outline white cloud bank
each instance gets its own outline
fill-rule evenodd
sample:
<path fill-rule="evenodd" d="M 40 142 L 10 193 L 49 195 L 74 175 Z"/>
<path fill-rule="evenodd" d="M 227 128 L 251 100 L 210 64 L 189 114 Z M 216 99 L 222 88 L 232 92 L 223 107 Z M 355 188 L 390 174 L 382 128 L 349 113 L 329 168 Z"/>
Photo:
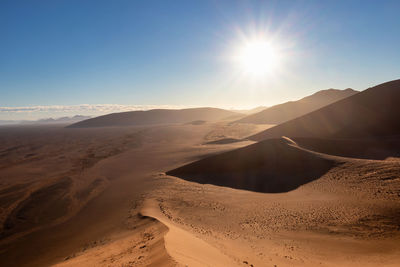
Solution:
<path fill-rule="evenodd" d="M 85 115 L 96 116 L 110 113 L 130 111 L 140 110 L 161 109 L 175 109 L 188 108 L 188 106 L 160 105 L 130 105 L 108 104 L 84 104 L 80 105 L 60 105 L 38 106 L 7 107 L 0 107 L 0 120 L 29 120 L 53 117 L 69 116 L 74 115 Z"/>
<path fill-rule="evenodd" d="M 81 105 L 72 105 L 68 106 L 62 105 L 38 106 L 14 107 L 0 107 L 0 112 L 4 113 L 17 112 L 72 112 L 70 111 L 77 112 L 118 112 L 139 110 L 162 109 L 175 109 L 184 108 L 183 106 L 161 105 L 129 105 L 107 104 L 96 104 L 92 105 L 88 104 L 83 104 Z"/>

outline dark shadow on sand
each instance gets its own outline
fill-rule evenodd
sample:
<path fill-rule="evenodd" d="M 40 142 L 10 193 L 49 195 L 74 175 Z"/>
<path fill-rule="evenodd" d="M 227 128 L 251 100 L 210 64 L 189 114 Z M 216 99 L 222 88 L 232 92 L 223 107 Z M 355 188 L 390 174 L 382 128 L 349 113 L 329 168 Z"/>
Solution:
<path fill-rule="evenodd" d="M 185 180 L 205 184 L 209 184 L 266 193 L 276 193 L 287 192 L 295 189 L 302 185 L 310 182 L 319 178 L 327 172 L 333 167 L 341 163 L 330 159 L 326 159 L 315 154 L 304 151 L 291 145 L 285 139 L 271 139 L 242 148 L 203 159 L 167 172 L 168 175 L 179 177 Z"/>
<path fill-rule="evenodd" d="M 225 144 L 229 144 L 239 142 L 246 141 L 246 139 L 242 139 L 228 138 L 224 138 L 222 139 L 218 139 L 220 140 L 211 141 L 204 144 L 218 144 L 216 145 Z"/>

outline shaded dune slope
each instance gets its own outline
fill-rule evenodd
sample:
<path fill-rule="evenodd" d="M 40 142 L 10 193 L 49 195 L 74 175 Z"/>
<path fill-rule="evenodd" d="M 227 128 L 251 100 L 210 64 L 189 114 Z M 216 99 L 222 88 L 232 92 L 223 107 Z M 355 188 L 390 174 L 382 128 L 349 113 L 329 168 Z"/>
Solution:
<path fill-rule="evenodd" d="M 203 159 L 167 172 L 168 175 L 180 177 L 186 180 L 206 184 L 211 184 L 239 189 L 249 190 L 258 192 L 273 193 L 287 192 L 295 189 L 302 185 L 319 178 L 333 167 L 341 163 L 330 158 L 325 158 L 317 154 L 302 150 L 289 140 L 282 138 L 268 140 L 235 150 Z"/>
<path fill-rule="evenodd" d="M 358 93 L 359 92 L 351 89 L 341 90 L 333 89 L 329 89 L 320 91 L 314 94 L 303 98 L 297 101 L 292 101 L 277 105 L 247 116 L 236 121 L 240 123 L 267 124 L 279 124 L 303 115 L 340 100 Z"/>
<path fill-rule="evenodd" d="M 80 128 L 99 127 L 122 126 L 145 125 L 172 123 L 187 123 L 195 121 L 215 121 L 240 116 L 240 114 L 234 112 L 216 108 L 192 108 L 190 109 L 173 110 L 163 109 L 157 109 L 145 111 L 134 111 L 118 113 L 114 113 L 82 121 L 68 126 L 68 128 Z"/>
<path fill-rule="evenodd" d="M 283 136 L 287 136 L 292 138 L 297 137 L 339 138 L 366 138 L 396 135 L 400 135 L 400 119 L 399 121 L 400 107 L 399 103 L 400 97 L 400 80 L 396 80 L 381 84 L 327 106 L 298 118 L 291 120 L 252 136 L 248 139 L 259 141 L 271 138 L 277 138 Z"/>

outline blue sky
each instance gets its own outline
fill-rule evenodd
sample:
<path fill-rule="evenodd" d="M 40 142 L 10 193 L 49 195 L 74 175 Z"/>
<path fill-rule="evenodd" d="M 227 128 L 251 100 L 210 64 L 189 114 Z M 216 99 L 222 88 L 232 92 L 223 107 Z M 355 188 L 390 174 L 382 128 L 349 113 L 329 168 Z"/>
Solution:
<path fill-rule="evenodd" d="M 334 88 L 344 89 L 349 87 L 360 90 L 390 80 L 399 78 L 400 70 L 400 1 L 179 1 L 85 1 L 61 0 L 37 1 L 1 0 L 0 5 L 0 96 L 0 119 L 21 118 L 27 113 L 6 112 L 4 107 L 19 107 L 52 105 L 65 106 L 88 104 L 150 105 L 235 107 L 242 108 L 264 105 L 271 105 L 300 98 L 321 89 Z M 248 38 L 258 34 L 273 36 L 286 57 L 279 73 L 257 80 L 237 72 L 229 56 L 243 37 Z M 40 112 L 32 117 L 41 117 Z"/>

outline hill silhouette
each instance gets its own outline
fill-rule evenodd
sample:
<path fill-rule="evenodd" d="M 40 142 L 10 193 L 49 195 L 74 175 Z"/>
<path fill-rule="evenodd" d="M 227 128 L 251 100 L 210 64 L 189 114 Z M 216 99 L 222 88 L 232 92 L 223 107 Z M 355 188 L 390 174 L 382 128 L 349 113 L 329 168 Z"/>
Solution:
<path fill-rule="evenodd" d="M 216 108 L 192 108 L 190 109 L 171 110 L 169 109 L 157 109 L 145 111 L 134 111 L 118 113 L 114 113 L 82 121 L 68 126 L 68 128 L 80 128 L 99 127 L 122 126 L 144 125 L 172 123 L 187 123 L 195 121 L 214 121 L 240 116 L 240 114 L 234 112 Z"/>
<path fill-rule="evenodd" d="M 259 112 L 249 115 L 234 122 L 242 123 L 263 124 L 279 124 L 303 115 L 340 100 L 358 93 L 359 92 L 349 88 L 344 90 L 333 89 L 323 90 L 317 92 L 312 95 L 303 98 L 297 101 L 292 101 L 270 107 L 264 109 Z"/>
<path fill-rule="evenodd" d="M 377 137 L 399 135 L 400 133 L 400 119 L 399 121 L 400 107 L 399 103 L 400 97 L 400 80 L 394 80 L 370 88 L 359 93 L 331 104 L 320 109 L 300 117 L 281 124 L 249 137 L 249 139 L 257 141 L 284 136 L 292 138 L 299 137 L 334 138 L 373 138 Z"/>

